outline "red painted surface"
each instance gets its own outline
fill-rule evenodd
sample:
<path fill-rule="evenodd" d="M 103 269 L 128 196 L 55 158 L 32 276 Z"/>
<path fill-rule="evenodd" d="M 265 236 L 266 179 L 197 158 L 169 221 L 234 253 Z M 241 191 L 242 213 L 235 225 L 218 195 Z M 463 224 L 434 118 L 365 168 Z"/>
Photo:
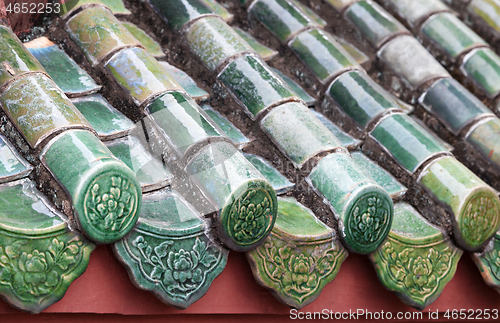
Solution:
<path fill-rule="evenodd" d="M 137 289 L 131 282 L 125 269 L 114 256 L 109 246 L 100 246 L 92 253 L 90 263 L 86 272 L 71 285 L 63 299 L 37 316 L 37 320 L 56 322 L 70 319 L 74 322 L 85 321 L 123 322 L 128 321 L 155 322 L 173 318 L 180 322 L 190 322 L 195 319 L 204 322 L 228 322 L 254 320 L 278 322 L 289 319 L 290 309 L 276 300 L 269 291 L 259 286 L 255 281 L 249 266 L 243 254 L 231 251 L 226 269 L 214 282 L 205 296 L 186 310 L 178 310 L 162 303 L 151 293 Z M 325 309 L 337 312 L 345 312 L 363 310 L 373 312 L 389 311 L 393 313 L 415 311 L 401 302 L 393 293 L 388 291 L 380 284 L 373 268 L 366 256 L 350 255 L 344 263 L 336 279 L 326 287 L 320 297 L 312 304 L 302 309 L 302 311 L 319 312 Z M 424 311 L 424 319 L 428 319 L 428 311 L 444 313 L 448 309 L 500 309 L 500 295 L 484 283 L 478 270 L 467 253 L 460 261 L 455 277 L 446 287 L 440 298 Z M 0 320 L 22 322 L 35 316 L 28 314 L 23 314 L 0 301 Z M 103 313 L 108 315 L 99 316 L 91 313 Z M 79 313 L 70 315 L 62 313 Z"/>

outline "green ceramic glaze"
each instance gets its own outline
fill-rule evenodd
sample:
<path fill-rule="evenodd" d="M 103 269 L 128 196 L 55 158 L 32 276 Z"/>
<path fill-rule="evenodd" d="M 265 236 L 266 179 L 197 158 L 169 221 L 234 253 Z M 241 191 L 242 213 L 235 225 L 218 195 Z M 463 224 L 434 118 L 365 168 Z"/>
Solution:
<path fill-rule="evenodd" d="M 353 23 L 370 42 L 375 48 L 380 48 L 385 41 L 398 34 L 409 33 L 407 29 L 398 21 L 377 4 L 369 0 L 364 0 L 356 3 L 349 7 L 346 12 L 345 17 Z"/>
<path fill-rule="evenodd" d="M 342 144 L 310 111 L 307 107 L 300 103 L 294 102 L 290 102 L 275 108 L 261 120 L 261 127 L 264 131 L 284 154 L 293 162 L 296 167 L 300 167 L 311 158 L 322 152 L 331 151 L 342 148 Z"/>
<path fill-rule="evenodd" d="M 113 56 L 105 66 L 111 73 L 115 79 L 125 91 L 127 91 L 137 105 L 140 106 L 148 102 L 153 98 L 166 91 L 181 90 L 182 88 L 175 80 L 150 53 L 141 48 L 129 48 L 121 51 Z"/>
<path fill-rule="evenodd" d="M 309 16 L 295 3 L 288 0 L 257 0 L 249 7 L 248 12 L 254 16 L 259 21 L 283 43 L 286 43 L 288 39 L 296 33 L 305 28 L 310 27 L 319 26 L 312 17 Z"/>
<path fill-rule="evenodd" d="M 185 24 L 204 15 L 210 14 L 214 14 L 214 11 L 202 0 L 149 0 L 155 11 L 176 31 L 180 31 Z"/>
<path fill-rule="evenodd" d="M 468 11 L 473 13 L 480 17 L 489 27 L 498 33 L 500 32 L 500 4 L 495 0 L 475 0 L 477 1 L 472 1 L 468 7 Z"/>
<path fill-rule="evenodd" d="M 453 157 L 445 157 L 436 160 L 427 166 L 419 177 L 418 182 L 423 187 L 440 203 L 449 210 L 454 220 L 453 229 L 455 240 L 461 248 L 470 251 L 475 251 L 484 246 L 487 242 L 497 231 L 500 225 L 500 202 L 494 190 Z"/>
<path fill-rule="evenodd" d="M 159 43 L 156 41 L 143 30 L 137 26 L 129 22 L 125 21 L 121 23 L 144 47 L 150 54 L 158 58 L 164 57 L 165 55 Z"/>
<path fill-rule="evenodd" d="M 186 171 L 199 186 L 205 194 L 214 204 L 218 213 L 215 224 L 222 242 L 231 249 L 238 251 L 249 251 L 260 245 L 269 234 L 274 224 L 278 206 L 274 189 L 246 158 L 230 144 L 226 142 L 216 142 L 207 146 L 196 155 L 186 167 Z"/>
<path fill-rule="evenodd" d="M 182 157 L 190 151 L 195 144 L 210 139 L 208 138 L 216 139 L 216 137 L 225 137 L 224 133 L 206 113 L 187 95 L 181 92 L 170 92 L 154 100 L 152 104 L 147 107 L 145 111 L 158 126 L 162 134 L 169 139 L 177 153 Z"/>
<path fill-rule="evenodd" d="M 115 17 L 111 11 L 104 7 L 100 6 L 94 6 L 89 8 L 85 9 L 69 19 L 66 25 L 66 30 L 75 43 L 81 48 L 89 61 L 95 66 L 107 59 L 109 55 L 121 48 L 136 46 L 140 46 L 139 42 Z"/>
<path fill-rule="evenodd" d="M 327 0 L 326 2 L 339 12 L 342 12 L 351 5 L 360 0 Z"/>
<path fill-rule="evenodd" d="M 133 283 L 139 288 L 150 291 L 163 302 L 177 308 L 185 309 L 201 298 L 208 290 L 212 282 L 223 270 L 227 262 L 228 251 L 219 246 L 210 239 L 206 232 L 210 230 L 209 221 L 201 219 L 200 215 L 176 192 L 161 191 L 157 193 L 145 195 L 138 224 L 134 228 L 125 238 L 114 244 L 114 251 L 118 258 L 125 266 Z"/>
<path fill-rule="evenodd" d="M 210 70 L 214 71 L 228 58 L 242 52 L 252 52 L 253 48 L 235 31 L 221 19 L 217 17 L 206 17 L 195 22 L 185 33 L 185 37 L 189 44 L 192 52 L 201 59 L 201 60 Z"/>
<path fill-rule="evenodd" d="M 450 77 L 449 73 L 444 68 L 423 46 L 419 41 L 412 36 L 403 35 L 390 41 L 379 50 L 378 55 L 393 71 L 410 85 L 414 89 L 416 89 L 426 82 L 441 77 Z"/>
<path fill-rule="evenodd" d="M 27 73 L 39 71 L 44 72 L 44 68 L 42 66 L 25 47 L 9 27 L 3 26 L 0 25 L 0 88 L 4 86 L 9 81 L 20 75 Z"/>
<path fill-rule="evenodd" d="M 332 83 L 326 93 L 335 101 L 336 105 L 355 121 L 363 130 L 370 121 L 376 117 L 389 110 L 399 110 L 399 106 L 385 90 L 376 83 L 363 71 L 354 71 L 343 74 Z"/>
<path fill-rule="evenodd" d="M 295 93 L 295 94 L 309 106 L 312 106 L 316 104 L 317 100 L 306 92 L 304 89 L 293 80 L 289 77 L 284 74 L 279 70 L 274 68 L 271 69 L 282 78 Z"/>
<path fill-rule="evenodd" d="M 114 15 L 121 16 L 130 15 L 131 13 L 125 6 L 122 0 L 67 0 L 62 3 L 61 4 L 61 10 L 60 15 L 62 16 L 67 15 L 63 18 L 66 18 L 72 14 L 66 15 L 70 12 L 75 12 L 78 8 L 95 4 L 99 4 L 108 8 L 112 11 Z M 64 1 L 60 1 L 58 2 L 62 2 Z"/>
<path fill-rule="evenodd" d="M 116 138 L 125 136 L 134 125 L 133 122 L 120 112 L 110 105 L 106 99 L 99 94 L 79 98 L 71 100 L 75 106 L 86 119 L 99 136 L 102 141 L 111 140 Z"/>
<path fill-rule="evenodd" d="M 279 195 L 284 194 L 293 189 L 294 185 L 265 159 L 259 156 L 251 154 L 244 153 L 245 158 L 262 174 L 271 185 L 275 191 Z"/>
<path fill-rule="evenodd" d="M 411 119 L 417 123 L 418 125 L 428 133 L 444 147 L 445 147 L 447 151 L 452 152 L 453 152 L 455 148 L 450 144 L 437 135 L 434 131 L 430 130 L 428 126 L 425 124 L 423 120 L 418 118 L 416 115 L 412 114 L 410 115 L 409 115 Z"/>
<path fill-rule="evenodd" d="M 315 190 L 330 206 L 339 222 L 340 236 L 347 248 L 353 252 L 367 254 L 376 250 L 386 237 L 391 227 L 393 212 L 393 204 L 390 195 L 371 179 L 365 172 L 348 154 L 334 153 L 323 158 L 311 172 L 307 179 L 308 182 Z"/>
<path fill-rule="evenodd" d="M 469 49 L 479 46 L 488 46 L 488 44 L 478 35 L 463 22 L 453 14 L 445 12 L 435 15 L 430 19 L 426 21 L 425 25 L 422 28 L 422 33 L 439 47 L 451 58 L 455 58 Z"/>
<path fill-rule="evenodd" d="M 218 76 L 218 80 L 224 83 L 225 86 L 229 88 L 246 110 L 247 114 L 254 120 L 259 116 L 261 112 L 281 101 L 295 97 L 293 90 L 259 57 L 252 55 L 245 55 L 238 58 L 226 66 Z"/>
<path fill-rule="evenodd" d="M 420 101 L 423 106 L 443 123 L 453 134 L 458 135 L 463 128 L 472 121 L 480 116 L 491 114 L 491 112 L 480 100 L 454 79 L 447 78 L 439 80 L 432 85 L 422 97 Z"/>
<path fill-rule="evenodd" d="M 125 6 L 122 0 L 99 0 L 102 2 L 116 15 L 130 15 L 131 13 Z"/>
<path fill-rule="evenodd" d="M 278 52 L 264 45 L 259 42 L 252 36 L 248 33 L 239 28 L 235 27 L 233 28 L 238 34 L 238 35 L 242 37 L 253 49 L 264 61 L 267 61 L 273 58 L 278 55 Z"/>
<path fill-rule="evenodd" d="M 488 118 L 481 121 L 474 125 L 467 135 L 465 139 L 471 145 L 487 160 L 491 161 L 496 167 L 500 168 L 500 120 L 495 117 L 491 118 Z"/>
<path fill-rule="evenodd" d="M 0 135 L 0 184 L 14 180 L 26 177 L 30 174 L 33 168 L 17 151 L 11 143 L 2 135 Z"/>
<path fill-rule="evenodd" d="M 408 116 L 404 114 L 393 114 L 383 119 L 370 134 L 400 165 L 410 173 L 414 173 L 421 164 L 437 153 L 444 153 L 448 150 L 429 133 Z"/>
<path fill-rule="evenodd" d="M 458 262 L 463 252 L 452 244 L 448 237 L 425 221 L 420 214 L 408 204 L 401 203 L 395 205 L 393 228 L 381 247 L 370 256 L 380 281 L 386 288 L 396 293 L 403 302 L 422 311 L 439 297 L 446 285 L 453 277 L 456 271 Z"/>
<path fill-rule="evenodd" d="M 213 12 L 219 16 L 225 21 L 229 23 L 234 17 L 234 15 L 227 10 L 224 6 L 220 4 L 215 0 L 202 0 L 203 3 L 210 8 Z"/>
<path fill-rule="evenodd" d="M 296 6 L 299 7 L 302 12 L 303 12 L 318 25 L 322 27 L 325 27 L 328 23 L 324 20 L 309 7 L 296 0 L 290 0 L 291 3 Z"/>
<path fill-rule="evenodd" d="M 71 199 L 79 226 L 84 234 L 90 239 L 98 243 L 109 243 L 119 240 L 129 232 L 135 224 L 137 220 L 142 198 L 141 187 L 135 175 L 124 163 L 117 160 L 95 135 L 87 131 L 74 130 L 67 131 L 51 140 L 44 149 L 40 156 L 42 162 L 66 191 Z"/>
<path fill-rule="evenodd" d="M 63 297 L 70 284 L 84 272 L 88 264 L 90 254 L 95 246 L 88 242 L 78 233 L 70 231 L 63 219 L 63 215 L 53 209 L 46 198 L 35 188 L 35 184 L 27 179 L 11 183 L 0 185 L 0 256 L 2 260 L 2 275 L 0 275 L 0 294 L 4 300 L 16 308 L 33 313 L 38 313 L 57 302 Z"/>
<path fill-rule="evenodd" d="M 28 48 L 29 50 L 40 63 L 48 74 L 61 90 L 69 97 L 74 97 L 96 93 L 101 89 L 101 86 L 97 85 L 87 72 L 83 69 L 70 57 L 56 45 L 51 45 L 53 46 L 34 48 Z"/>
<path fill-rule="evenodd" d="M 180 84 L 187 93 L 191 97 L 198 102 L 206 100 L 209 98 L 209 93 L 204 90 L 198 86 L 196 82 L 185 72 L 163 61 L 159 61 L 160 65 L 171 75 L 176 82 Z"/>
<path fill-rule="evenodd" d="M 159 189 L 168 185 L 172 182 L 174 175 L 168 167 L 163 165 L 162 161 L 154 158 L 149 152 L 147 148 L 147 143 L 143 142 L 136 137 L 130 135 L 124 138 L 114 140 L 106 143 L 107 148 L 113 153 L 113 155 L 126 164 L 135 174 L 142 187 L 142 192 L 147 192 Z"/>
<path fill-rule="evenodd" d="M 356 47 L 342 38 L 334 36 L 335 40 L 346 50 L 348 54 L 352 56 L 359 64 L 363 64 L 369 61 L 370 60 L 368 56 L 366 54 Z"/>
<path fill-rule="evenodd" d="M 236 127 L 227 119 L 218 112 L 214 110 L 209 106 L 205 105 L 203 109 L 208 115 L 224 132 L 233 142 L 240 150 L 250 142 L 250 140 Z"/>
<path fill-rule="evenodd" d="M 351 150 L 355 149 L 361 146 L 361 141 L 347 134 L 330 120 L 322 114 L 312 109 L 310 111 L 334 134 L 341 143 L 344 146 L 348 149 Z"/>
<path fill-rule="evenodd" d="M 293 198 L 278 198 L 278 213 L 275 226 L 263 245 L 246 254 L 252 269 L 255 278 L 259 284 L 271 290 L 275 297 L 282 302 L 291 307 L 299 309 L 313 302 L 320 294 L 325 286 L 335 278 L 340 269 L 341 264 L 347 257 L 348 253 L 336 239 L 335 231 L 320 222 L 311 211 L 299 203 Z"/>
<path fill-rule="evenodd" d="M 401 184 L 388 172 L 377 164 L 372 161 L 361 152 L 354 152 L 350 154 L 354 160 L 372 179 L 386 191 L 388 192 L 393 199 L 400 197 L 405 194 L 407 189 Z"/>
<path fill-rule="evenodd" d="M 484 280 L 487 285 L 493 288 L 498 292 L 500 292 L 500 236 L 497 232 L 493 238 L 488 245 L 483 253 L 477 253 L 471 254 L 472 258 L 476 264 L 479 269 L 482 276 Z"/>
<path fill-rule="evenodd" d="M 385 2 L 388 6 L 393 8 L 411 27 L 416 27 L 420 23 L 426 18 L 430 17 L 433 13 L 445 11 L 451 11 L 444 3 L 440 1 L 430 0 L 421 0 L 417 1 L 411 0 L 385 0 Z"/>
<path fill-rule="evenodd" d="M 485 93 L 488 97 L 492 98 L 500 93 L 500 57 L 492 50 L 488 48 L 482 48 L 468 54 L 464 59 L 464 62 L 462 68 L 467 76 L 471 78 Z"/>
<path fill-rule="evenodd" d="M 330 34 L 323 30 L 319 29 L 313 29 L 299 34 L 288 44 L 292 50 L 307 67 L 317 76 L 319 80 L 325 84 L 335 77 L 348 69 L 356 68 L 360 68 L 359 64 L 347 52 Z"/>
<path fill-rule="evenodd" d="M 20 131 L 32 148 L 38 148 L 41 143 L 54 134 L 69 128 L 84 128 L 91 129 L 89 123 L 51 79 L 41 73 L 20 78 L 11 82 L 0 97 L 0 102 L 5 112 Z"/>

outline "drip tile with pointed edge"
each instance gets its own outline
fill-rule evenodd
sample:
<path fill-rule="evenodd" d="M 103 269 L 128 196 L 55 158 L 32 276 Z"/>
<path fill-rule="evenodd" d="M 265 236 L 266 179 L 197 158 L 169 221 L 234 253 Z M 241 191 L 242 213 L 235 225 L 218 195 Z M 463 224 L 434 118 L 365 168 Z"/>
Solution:
<path fill-rule="evenodd" d="M 225 268 L 229 252 L 212 241 L 209 233 L 210 227 L 210 220 L 203 219 L 197 211 L 176 191 L 162 190 L 157 192 L 145 194 L 138 223 L 125 238 L 114 244 L 113 248 L 116 256 L 126 268 L 133 283 L 139 288 L 151 292 L 163 302 L 174 307 L 184 309 L 188 307 L 205 295 L 213 281 Z"/>
<path fill-rule="evenodd" d="M 255 168 L 265 177 L 272 186 L 276 192 L 276 194 L 281 195 L 286 193 L 293 189 L 296 184 L 292 183 L 275 168 L 271 164 L 270 162 L 259 156 L 251 154 L 244 153 L 245 158 L 250 161 Z"/>
<path fill-rule="evenodd" d="M 251 141 L 243 133 L 226 118 L 216 111 L 211 107 L 205 104 L 202 108 L 211 118 L 224 132 L 233 142 L 240 150 L 247 145 Z"/>
<path fill-rule="evenodd" d="M 278 55 L 278 52 L 262 44 L 256 40 L 253 36 L 239 28 L 235 27 L 233 29 L 247 42 L 264 61 L 266 61 L 270 60 Z"/>
<path fill-rule="evenodd" d="M 388 236 L 379 249 L 368 256 L 374 266 L 380 281 L 387 289 L 393 291 L 406 304 L 414 307 L 422 311 L 439 297 L 446 285 L 454 276 L 459 261 L 463 252 L 455 246 L 445 234 L 429 223 L 410 205 L 403 203 L 396 203 L 395 208 L 393 225 Z"/>
<path fill-rule="evenodd" d="M 209 98 L 209 93 L 204 90 L 198 86 L 196 82 L 185 72 L 166 62 L 160 61 L 160 65 L 162 65 L 165 70 L 174 78 L 176 82 L 180 84 L 187 93 L 190 96 L 198 102 L 204 101 Z"/>
<path fill-rule="evenodd" d="M 276 222 L 271 234 L 261 246 L 247 253 L 246 256 L 251 266 L 254 277 L 259 284 L 269 289 L 278 300 L 291 307 L 299 309 L 313 302 L 320 294 L 325 286 L 335 279 L 341 265 L 349 254 L 337 240 L 335 231 L 324 224 L 316 218 L 312 211 L 296 201 L 292 196 L 288 198 L 278 198 L 278 213 Z"/>
<path fill-rule="evenodd" d="M 17 181 L 0 185 L 0 255 L 3 265 L 3 274 L 0 280 L 0 293 L 3 299 L 16 308 L 33 313 L 38 313 L 57 302 L 63 297 L 72 282 L 85 271 L 89 262 L 89 257 L 95 246 L 84 239 L 80 234 L 69 230 L 65 217 L 51 206 L 47 198 L 40 193 L 35 187 L 35 183 L 28 179 L 24 179 Z M 41 263 L 41 268 L 35 265 Z"/>
<path fill-rule="evenodd" d="M 32 54 L 44 68 L 47 73 L 62 91 L 69 97 L 77 97 L 92 94 L 98 92 L 102 87 L 96 84 L 87 72 L 83 69 L 69 56 L 55 44 L 45 37 L 41 37 L 24 44 Z"/>
<path fill-rule="evenodd" d="M 391 174 L 364 155 L 362 152 L 352 152 L 351 155 L 356 162 L 374 181 L 390 194 L 391 198 L 394 199 L 402 197 L 406 192 L 407 188 L 397 181 Z"/>
<path fill-rule="evenodd" d="M 104 141 L 110 140 L 121 137 L 126 136 L 129 131 L 133 126 L 133 122 L 119 111 L 109 104 L 107 100 L 99 94 L 95 95 L 92 95 L 71 100 L 75 106 L 86 119 L 97 133 L 100 139 Z"/>

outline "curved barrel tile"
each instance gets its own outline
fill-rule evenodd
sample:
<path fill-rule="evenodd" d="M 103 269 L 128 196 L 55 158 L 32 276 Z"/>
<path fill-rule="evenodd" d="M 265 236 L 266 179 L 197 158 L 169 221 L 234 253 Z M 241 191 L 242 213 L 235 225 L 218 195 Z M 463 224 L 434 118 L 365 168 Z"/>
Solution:
<path fill-rule="evenodd" d="M 476 251 L 483 247 L 496 233 L 500 224 L 500 202 L 496 192 L 453 157 L 444 157 L 431 162 L 422 172 L 417 182 L 422 186 L 440 203 L 451 212 L 453 220 L 453 232 L 456 243 L 462 248 L 469 251 Z"/>
<path fill-rule="evenodd" d="M 404 203 L 395 204 L 394 221 L 389 235 L 380 247 L 369 256 L 374 266 L 380 281 L 386 288 L 396 293 L 403 302 L 418 309 L 423 310 L 438 298 L 447 284 L 454 277 L 462 251 L 455 246 L 446 235 L 437 228 L 428 223 L 413 207 Z"/>
<path fill-rule="evenodd" d="M 134 173 L 122 162 L 117 159 L 112 154 L 96 136 L 88 131 L 79 130 L 67 131 L 51 140 L 40 154 L 40 158 L 42 162 L 66 191 L 71 199 L 80 229 L 90 239 L 99 243 L 111 243 L 122 238 L 132 229 L 138 219 L 142 196 L 141 187 Z"/>
<path fill-rule="evenodd" d="M 376 250 L 388 234 L 391 227 L 393 212 L 393 203 L 389 194 L 381 187 L 347 154 L 336 153 L 323 157 L 307 178 L 307 181 L 331 208 L 339 222 L 340 237 L 349 250 L 362 254 L 367 254 Z"/>
<path fill-rule="evenodd" d="M 209 222 L 201 217 L 177 192 L 164 190 L 153 193 L 148 193 L 144 197 L 138 223 L 128 236 L 113 245 L 116 256 L 126 268 L 133 283 L 139 288 L 150 291 L 164 303 L 178 308 L 185 309 L 201 298 L 208 290 L 212 282 L 223 270 L 227 262 L 228 251 L 213 242 L 207 232 L 210 228 Z"/>
<path fill-rule="evenodd" d="M 63 215 L 53 209 L 45 197 L 35 188 L 35 184 L 26 178 L 22 180 L 0 185 L 0 295 L 11 305 L 22 310 L 34 313 L 38 313 L 57 302 L 64 296 L 70 284 L 86 270 L 94 245 L 85 240 L 80 234 L 70 231 Z"/>

